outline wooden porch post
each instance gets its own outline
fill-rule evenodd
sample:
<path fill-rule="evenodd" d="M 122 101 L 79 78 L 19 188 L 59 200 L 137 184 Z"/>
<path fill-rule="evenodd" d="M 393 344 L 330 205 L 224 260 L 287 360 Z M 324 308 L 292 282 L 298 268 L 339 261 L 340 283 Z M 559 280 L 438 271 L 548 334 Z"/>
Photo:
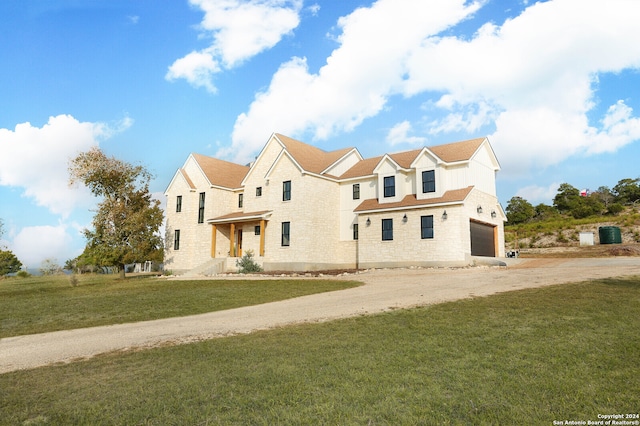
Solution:
<path fill-rule="evenodd" d="M 214 225 L 212 225 L 212 233 L 211 252 L 211 257 L 213 258 L 217 257 L 215 256 L 216 248 L 216 239 L 217 231 L 217 227 L 214 223 Z"/>
<path fill-rule="evenodd" d="M 259 256 L 264 256 L 265 233 L 265 220 L 261 218 L 260 225 L 260 239 Z"/>
<path fill-rule="evenodd" d="M 230 249 L 229 251 L 230 257 L 235 257 L 234 243 L 235 235 L 235 225 L 236 224 L 232 223 L 230 225 Z"/>

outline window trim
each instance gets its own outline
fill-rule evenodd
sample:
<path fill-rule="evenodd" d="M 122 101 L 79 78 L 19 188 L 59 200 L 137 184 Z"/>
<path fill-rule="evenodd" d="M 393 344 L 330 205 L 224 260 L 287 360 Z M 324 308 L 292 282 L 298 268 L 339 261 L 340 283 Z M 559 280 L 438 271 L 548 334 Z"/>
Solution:
<path fill-rule="evenodd" d="M 238 196 L 238 208 L 243 208 L 243 193 L 239 193 Z"/>
<path fill-rule="evenodd" d="M 175 230 L 174 231 L 174 251 L 179 251 L 180 247 L 180 231 L 181 230 L 177 229 Z"/>
<path fill-rule="evenodd" d="M 360 224 L 356 223 L 354 224 L 353 225 L 353 240 L 358 240 L 359 238 L 359 225 Z"/>
<path fill-rule="evenodd" d="M 199 224 L 204 223 L 204 219 L 205 201 L 205 192 L 201 192 L 199 195 L 199 201 L 198 218 L 198 222 Z"/>
<path fill-rule="evenodd" d="M 395 175 L 391 175 L 393 176 L 386 176 L 383 178 L 384 198 L 388 198 L 395 197 Z"/>
<path fill-rule="evenodd" d="M 286 247 L 290 246 L 290 222 L 286 221 L 288 222 L 282 222 L 281 227 L 281 245 L 282 247 Z"/>
<path fill-rule="evenodd" d="M 422 192 L 425 193 L 431 193 L 436 192 L 436 187 L 435 170 L 426 170 L 422 172 Z M 429 180 L 425 179 L 425 178 L 430 176 L 432 179 Z"/>
<path fill-rule="evenodd" d="M 178 195 L 176 198 L 176 213 L 180 213 L 182 210 L 182 195 Z"/>
<path fill-rule="evenodd" d="M 421 239 L 434 239 L 434 215 L 425 215 L 421 217 L 420 223 L 421 227 Z M 425 220 L 427 221 L 426 226 L 425 225 Z M 428 223 L 430 218 L 430 224 Z"/>
<path fill-rule="evenodd" d="M 260 225 L 255 225 L 254 228 L 254 235 L 259 236 L 261 233 L 261 229 Z"/>
<path fill-rule="evenodd" d="M 282 200 L 285 201 L 290 201 L 291 199 L 291 180 L 287 180 L 289 181 L 283 181 L 283 193 Z"/>
<path fill-rule="evenodd" d="M 389 218 L 390 219 L 382 219 L 381 221 L 382 237 L 382 241 L 393 241 L 393 219 Z M 385 224 L 387 225 L 385 228 Z"/>

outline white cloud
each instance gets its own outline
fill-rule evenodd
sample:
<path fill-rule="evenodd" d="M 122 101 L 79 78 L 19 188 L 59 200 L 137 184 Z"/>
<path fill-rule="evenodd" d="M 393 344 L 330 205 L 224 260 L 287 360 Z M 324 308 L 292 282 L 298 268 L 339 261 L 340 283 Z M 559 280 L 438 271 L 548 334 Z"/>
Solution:
<path fill-rule="evenodd" d="M 212 82 L 212 76 L 221 70 L 219 65 L 212 54 L 208 52 L 192 52 L 185 56 L 175 61 L 170 67 L 166 77 L 170 81 L 175 79 L 184 78 L 192 85 L 196 87 L 202 87 L 211 93 L 218 91 Z"/>
<path fill-rule="evenodd" d="M 54 117 L 50 117 L 47 124 L 38 129 L 27 122 L 16 125 L 15 130 L 0 129 L 0 185 L 24 188 L 23 196 L 33 199 L 37 205 L 45 207 L 53 213 L 67 217 L 79 203 L 87 204 L 90 197 L 88 192 L 83 188 L 69 188 L 68 183 L 68 163 L 71 158 L 95 145 L 100 141 L 128 128 L 133 123 L 129 117 L 114 125 L 100 123 L 80 122 L 70 115 L 61 115 Z"/>
<path fill-rule="evenodd" d="M 22 228 L 19 233 L 15 236 L 11 245 L 12 251 L 25 267 L 34 268 L 39 267 L 42 261 L 47 258 L 54 258 L 62 265 L 67 259 L 77 257 L 80 252 L 74 252 L 72 246 L 72 237 L 67 230 L 67 226 L 62 224 L 57 226 L 35 226 Z"/>
<path fill-rule="evenodd" d="M 298 26 L 300 21 L 299 14 L 302 7 L 302 0 L 191 0 L 191 4 L 203 10 L 205 14 L 199 28 L 208 37 L 213 38 L 212 45 L 202 50 L 192 52 L 174 62 L 170 67 L 166 77 L 169 80 L 184 78 L 192 85 L 205 88 L 214 94 L 216 90 L 211 77 L 225 69 L 231 69 L 246 60 L 276 45 L 282 38 Z"/>
<path fill-rule="evenodd" d="M 426 138 L 422 137 L 411 136 L 407 135 L 412 131 L 412 127 L 409 121 L 406 120 L 395 125 L 387 134 L 386 141 L 392 146 L 400 144 L 421 145 L 425 144 Z"/>
<path fill-rule="evenodd" d="M 368 8 L 359 8 L 349 15 L 339 19 L 338 26 L 343 31 L 336 40 L 340 44 L 317 74 L 310 74 L 305 58 L 294 58 L 281 66 L 274 76 L 267 90 L 257 94 L 247 113 L 241 114 L 235 123 L 231 148 L 220 151 L 219 155 L 244 151 L 235 160 L 244 161 L 264 143 L 265 135 L 278 131 L 295 136 L 311 130 L 314 139 L 324 139 L 336 133 L 351 131 L 367 118 L 377 115 L 385 105 L 389 96 L 401 92 L 406 71 L 405 63 L 412 50 L 420 46 L 425 38 L 451 27 L 478 9 L 478 3 L 467 4 L 464 0 L 442 2 L 435 0 L 380 0 Z"/>
<path fill-rule="evenodd" d="M 516 195 L 526 200 L 532 204 L 535 205 L 542 203 L 549 205 L 551 205 L 553 200 L 561 183 L 555 182 L 545 187 L 533 185 L 521 188 L 517 191 Z"/>
<path fill-rule="evenodd" d="M 532 4 L 519 15 L 502 23 L 484 23 L 471 38 L 450 35 L 458 23 L 471 17 L 484 2 L 408 0 L 379 0 L 369 7 L 360 8 L 337 22 L 342 32 L 335 40 L 340 43 L 317 73 L 310 73 L 305 58 L 294 58 L 280 67 L 267 89 L 258 94 L 248 110 L 236 119 L 231 147 L 220 151 L 219 155 L 238 153 L 233 160 L 244 161 L 262 146 L 267 135 L 276 130 L 300 138 L 307 132 L 316 140 L 352 130 L 368 118 L 376 116 L 386 107 L 391 96 L 400 95 L 407 97 L 441 95 L 430 102 L 433 107 L 421 121 L 428 123 L 427 134 L 492 132 L 490 139 L 508 174 L 556 164 L 573 155 L 613 151 L 638 139 L 638 119 L 622 101 L 614 104 L 600 123 L 590 123 L 587 115 L 596 105 L 594 100 L 598 74 L 640 67 L 640 29 L 636 18 L 640 12 L 640 3 L 631 1 L 553 0 Z"/>

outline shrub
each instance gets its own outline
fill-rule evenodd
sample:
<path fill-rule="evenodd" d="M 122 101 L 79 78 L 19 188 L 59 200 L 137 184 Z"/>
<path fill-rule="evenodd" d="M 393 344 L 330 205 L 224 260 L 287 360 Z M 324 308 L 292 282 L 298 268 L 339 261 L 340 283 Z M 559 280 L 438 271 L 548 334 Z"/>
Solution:
<path fill-rule="evenodd" d="M 78 285 L 78 279 L 76 274 L 74 273 L 72 273 L 69 277 L 70 286 L 75 287 Z"/>
<path fill-rule="evenodd" d="M 31 274 L 24 270 L 20 270 L 22 271 L 17 272 L 16 276 L 22 278 L 27 278 L 31 276 Z"/>
<path fill-rule="evenodd" d="M 244 255 L 240 259 L 236 261 L 236 265 L 239 273 L 249 273 L 262 272 L 262 268 L 257 264 L 253 258 L 253 250 L 246 250 Z"/>

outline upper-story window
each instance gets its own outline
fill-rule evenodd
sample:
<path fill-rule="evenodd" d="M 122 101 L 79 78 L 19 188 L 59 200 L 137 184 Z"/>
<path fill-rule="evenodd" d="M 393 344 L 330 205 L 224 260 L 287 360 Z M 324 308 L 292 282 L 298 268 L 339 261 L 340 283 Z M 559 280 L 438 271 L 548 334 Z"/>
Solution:
<path fill-rule="evenodd" d="M 242 208 L 243 206 L 243 194 L 241 193 L 242 194 L 238 194 L 238 208 Z"/>
<path fill-rule="evenodd" d="M 435 182 L 435 173 L 434 169 L 429 171 L 423 171 L 422 174 L 422 192 L 425 193 L 435 192 L 436 191 Z"/>
<path fill-rule="evenodd" d="M 287 201 L 291 199 L 291 181 L 284 181 L 283 184 L 283 201 Z"/>
<path fill-rule="evenodd" d="M 393 240 L 393 219 L 382 219 L 382 240 L 385 241 L 389 241 Z"/>
<path fill-rule="evenodd" d="M 258 197 L 262 196 L 262 187 L 256 187 L 256 197 Z"/>
<path fill-rule="evenodd" d="M 203 192 L 199 194 L 199 200 L 198 219 L 198 223 L 203 223 L 204 221 L 205 200 L 205 193 Z"/>
<path fill-rule="evenodd" d="M 386 176 L 388 177 L 384 177 L 384 197 L 394 197 L 395 195 L 395 176 Z"/>
<path fill-rule="evenodd" d="M 353 187 L 353 199 L 355 200 L 360 199 L 360 184 L 354 184 Z"/>
<path fill-rule="evenodd" d="M 182 208 L 182 196 L 180 195 L 176 197 L 176 212 L 181 212 Z"/>

